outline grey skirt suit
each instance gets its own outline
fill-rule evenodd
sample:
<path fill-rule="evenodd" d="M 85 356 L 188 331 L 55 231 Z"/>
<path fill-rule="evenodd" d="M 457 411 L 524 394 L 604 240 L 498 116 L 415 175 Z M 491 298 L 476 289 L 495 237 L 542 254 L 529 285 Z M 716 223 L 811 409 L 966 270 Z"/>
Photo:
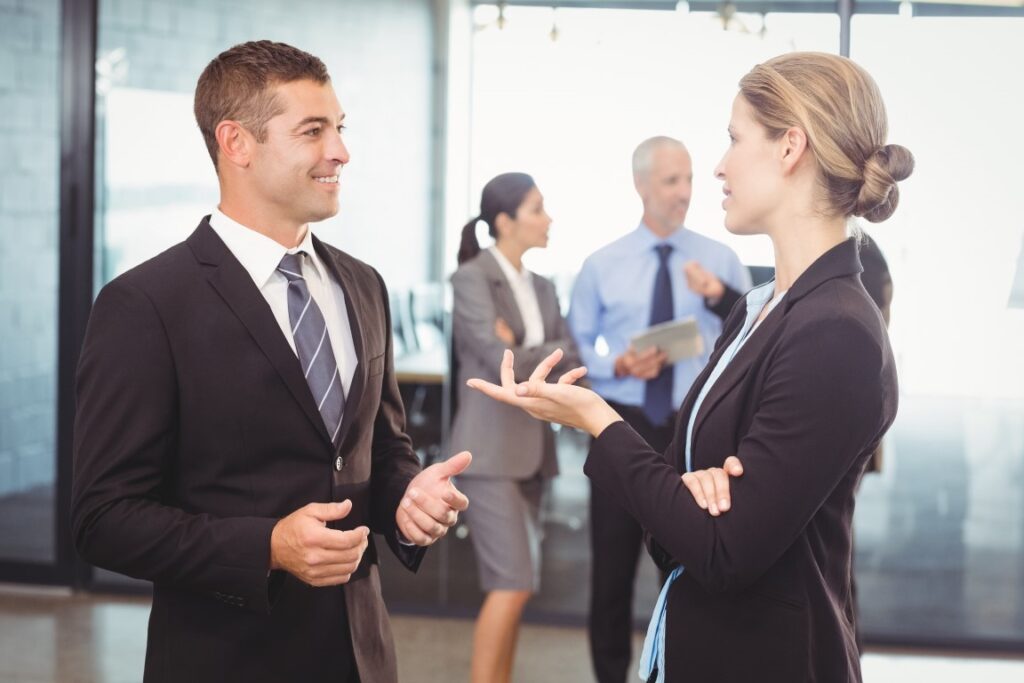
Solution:
<path fill-rule="evenodd" d="M 495 257 L 486 249 L 460 267 L 451 278 L 454 296 L 453 317 L 453 341 L 456 364 L 457 405 L 450 442 L 454 449 L 471 451 L 475 461 L 459 481 L 459 486 L 472 501 L 466 516 L 475 548 L 482 590 L 538 590 L 540 535 L 539 513 L 544 481 L 558 473 L 553 430 L 548 423 L 534 419 L 521 410 L 493 400 L 466 386 L 466 380 L 473 377 L 499 383 L 499 367 L 507 344 L 495 335 L 496 319 L 503 318 L 515 335 L 514 355 L 517 381 L 524 381 L 540 361 L 558 347 L 564 351 L 563 359 L 551 374 L 551 380 L 580 363 L 572 337 L 561 314 L 553 283 L 533 273 L 532 280 L 543 322 L 544 343 L 530 348 L 520 346 L 525 335 L 525 326 L 510 285 Z"/>

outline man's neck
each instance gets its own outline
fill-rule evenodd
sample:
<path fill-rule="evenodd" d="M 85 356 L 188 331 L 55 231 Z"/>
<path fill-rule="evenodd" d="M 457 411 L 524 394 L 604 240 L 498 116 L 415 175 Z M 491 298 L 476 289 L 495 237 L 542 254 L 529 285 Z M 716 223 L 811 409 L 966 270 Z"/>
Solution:
<path fill-rule="evenodd" d="M 268 219 L 255 211 L 248 210 L 243 206 L 223 198 L 218 208 L 224 215 L 245 227 L 263 235 L 273 240 L 288 249 L 298 246 L 304 240 L 308 227 L 307 223 L 296 225 L 286 221 Z"/>
<path fill-rule="evenodd" d="M 642 223 L 657 237 L 663 240 L 668 238 L 682 228 L 682 224 L 669 226 L 646 213 L 642 216 Z"/>

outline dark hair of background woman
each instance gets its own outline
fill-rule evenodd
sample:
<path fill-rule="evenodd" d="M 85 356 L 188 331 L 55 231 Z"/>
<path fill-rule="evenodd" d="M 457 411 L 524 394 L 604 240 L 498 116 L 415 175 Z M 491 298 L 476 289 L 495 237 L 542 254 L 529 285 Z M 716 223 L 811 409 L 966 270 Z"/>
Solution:
<path fill-rule="evenodd" d="M 476 225 L 481 220 L 487 223 L 489 235 L 497 239 L 496 222 L 497 216 L 503 212 L 515 220 L 517 211 L 527 194 L 535 185 L 533 178 L 527 173 L 511 172 L 498 175 L 488 182 L 482 190 L 480 214 L 468 222 L 463 228 L 457 259 L 460 264 L 475 257 L 481 250 L 476 235 Z"/>

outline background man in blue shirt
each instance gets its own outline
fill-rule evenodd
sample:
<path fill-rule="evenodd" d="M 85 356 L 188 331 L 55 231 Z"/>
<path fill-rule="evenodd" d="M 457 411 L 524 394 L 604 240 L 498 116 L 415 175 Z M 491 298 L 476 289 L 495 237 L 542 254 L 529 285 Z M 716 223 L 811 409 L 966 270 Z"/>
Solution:
<path fill-rule="evenodd" d="M 592 254 L 583 264 L 573 290 L 569 322 L 592 386 L 656 450 L 665 451 L 671 439 L 675 414 L 691 384 L 706 362 L 721 330 L 721 311 L 688 287 L 684 269 L 693 261 L 741 293 L 750 289 L 750 274 L 729 247 L 684 228 L 692 190 L 692 163 L 684 144 L 672 138 L 660 136 L 647 139 L 635 149 L 632 160 L 635 187 L 643 203 L 643 218 L 636 229 Z M 592 562 L 591 602 L 588 626 L 592 659 L 598 683 L 624 683 L 631 655 L 633 589 L 642 539 L 641 527 L 625 510 L 592 488 L 590 502 Z M 653 324 L 693 315 L 696 319 L 705 345 L 703 354 L 668 365 L 664 353 L 654 348 L 639 353 L 630 346 L 630 338 Z"/>

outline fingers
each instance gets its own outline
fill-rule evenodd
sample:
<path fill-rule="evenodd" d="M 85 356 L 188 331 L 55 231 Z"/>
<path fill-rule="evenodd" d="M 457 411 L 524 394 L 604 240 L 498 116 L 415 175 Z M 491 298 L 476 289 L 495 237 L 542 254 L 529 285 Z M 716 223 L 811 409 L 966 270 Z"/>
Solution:
<path fill-rule="evenodd" d="M 441 497 L 449 507 L 458 512 L 465 511 L 469 506 L 469 499 L 453 485 L 449 483 L 449 490 Z"/>
<path fill-rule="evenodd" d="M 503 357 L 500 368 L 500 374 L 502 386 L 507 389 L 511 387 L 515 384 L 514 367 L 514 356 L 511 350 L 506 349 L 503 354 Z"/>
<path fill-rule="evenodd" d="M 422 520 L 422 524 L 414 519 L 413 513 L 426 514 L 414 507 L 407 508 L 400 506 L 396 514 L 396 523 L 402 535 L 409 541 L 418 546 L 428 546 L 432 544 L 443 535 L 447 528 L 443 528 L 435 521 Z M 440 533 L 436 536 L 432 536 L 429 531 L 440 529 Z"/>
<path fill-rule="evenodd" d="M 507 403 L 512 403 L 515 396 L 510 396 L 508 392 L 505 388 L 477 378 L 467 379 L 467 385 L 471 388 L 479 391 L 492 399 Z"/>
<path fill-rule="evenodd" d="M 445 534 L 447 530 L 457 520 L 457 514 L 439 501 L 432 501 L 424 500 L 422 495 L 419 499 L 407 497 L 401 502 L 402 509 L 419 531 L 433 539 L 439 538 Z"/>
<path fill-rule="evenodd" d="M 308 548 L 316 550 L 322 549 L 326 551 L 346 551 L 357 547 L 365 542 L 369 535 L 369 529 L 364 525 L 351 530 L 323 529 L 313 531 L 305 540 L 305 544 Z"/>
<path fill-rule="evenodd" d="M 561 359 L 563 354 L 561 348 L 557 348 L 539 363 L 529 377 L 529 381 L 545 381 L 548 375 Z"/>
<path fill-rule="evenodd" d="M 682 475 L 681 480 L 685 487 L 688 489 L 695 501 L 701 509 L 707 509 L 707 499 L 700 482 L 696 475 L 690 471 Z"/>
<path fill-rule="evenodd" d="M 681 478 L 682 482 L 702 509 L 707 509 L 712 516 L 718 516 L 731 508 L 730 476 L 741 476 L 743 472 L 742 465 L 736 456 L 729 456 L 721 468 L 711 468 L 685 473 Z"/>
<path fill-rule="evenodd" d="M 723 510 L 721 503 L 723 496 L 718 489 L 719 481 L 714 474 L 714 470 L 718 470 L 725 481 L 726 492 L 724 498 L 728 501 L 727 478 L 721 468 L 712 468 L 705 470 L 699 470 L 684 474 L 681 479 L 700 507 L 709 511 L 712 516 L 718 516 L 731 505 L 727 501 Z"/>
<path fill-rule="evenodd" d="M 331 565 L 322 567 L 312 568 L 304 577 L 300 577 L 306 583 L 314 587 L 324 587 L 343 584 L 348 582 L 358 566 L 358 561 L 354 563 L 350 563 Z"/>
<path fill-rule="evenodd" d="M 587 369 L 584 365 L 580 367 L 575 368 L 563 374 L 558 380 L 557 384 L 573 384 L 587 374 Z"/>
<path fill-rule="evenodd" d="M 710 472 L 715 488 L 715 497 L 710 505 L 713 509 L 717 505 L 718 511 L 725 512 L 731 507 L 731 497 L 730 497 L 728 476 L 723 468 L 711 468 Z"/>
<path fill-rule="evenodd" d="M 655 347 L 651 347 L 643 352 L 637 359 L 633 366 L 632 374 L 642 379 L 652 379 L 658 375 L 667 361 L 667 354 Z"/>
<path fill-rule="evenodd" d="M 312 503 L 308 504 L 303 508 L 305 512 L 322 522 L 334 521 L 345 518 L 351 511 L 352 507 L 351 499 L 336 503 Z"/>
<path fill-rule="evenodd" d="M 743 466 L 737 456 L 730 456 L 724 461 L 723 469 L 731 476 L 737 477 L 743 475 Z"/>
<path fill-rule="evenodd" d="M 472 454 L 468 451 L 463 451 L 442 462 L 437 465 L 443 477 L 451 477 L 459 475 L 466 470 L 472 460 Z"/>
<path fill-rule="evenodd" d="M 413 514 L 413 509 L 421 511 L 434 521 L 447 526 L 451 526 L 457 518 L 457 514 L 443 499 L 440 495 L 432 495 L 412 486 L 400 502 L 400 507 L 408 511 L 413 519 L 418 519 L 417 515 Z"/>

